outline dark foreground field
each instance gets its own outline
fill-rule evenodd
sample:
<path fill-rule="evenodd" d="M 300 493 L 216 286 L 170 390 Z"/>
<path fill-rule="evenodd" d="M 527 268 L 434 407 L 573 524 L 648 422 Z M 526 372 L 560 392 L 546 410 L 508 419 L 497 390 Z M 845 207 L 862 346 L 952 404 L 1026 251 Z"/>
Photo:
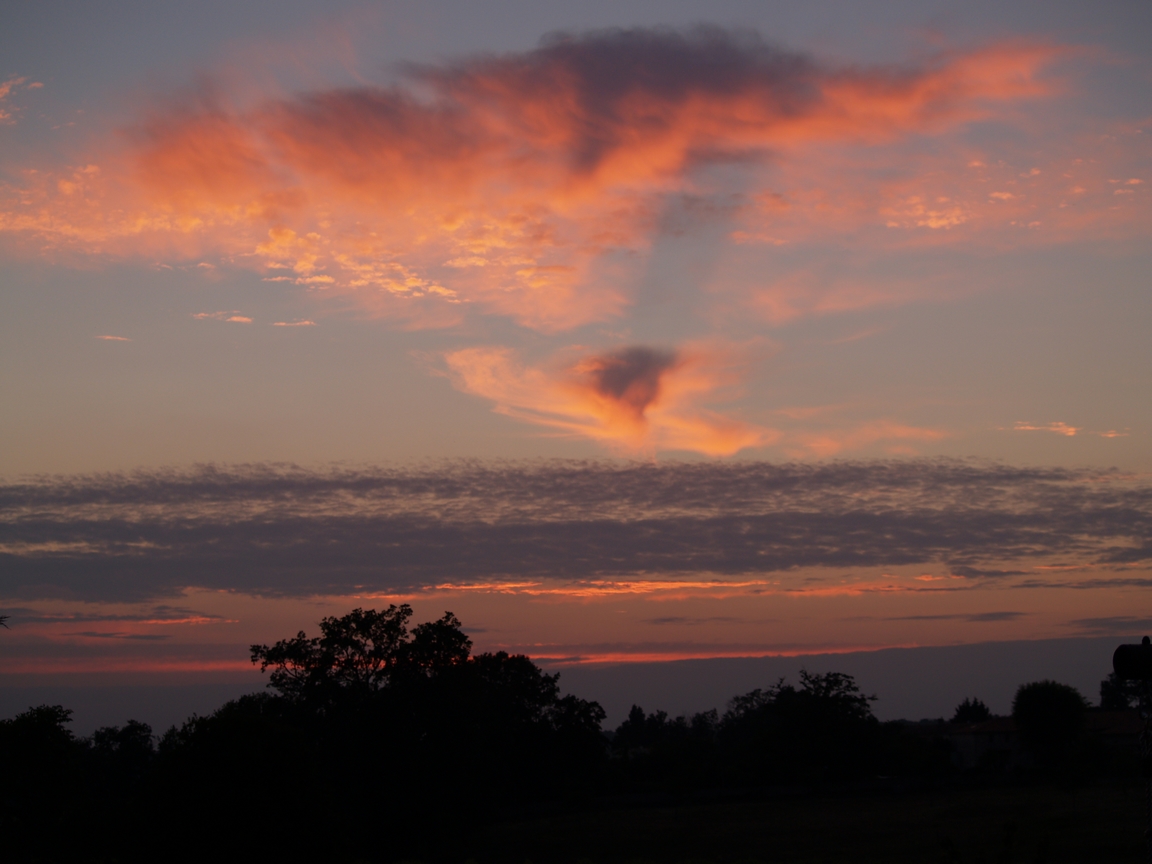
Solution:
<path fill-rule="evenodd" d="M 474 858 L 486 864 L 581 864 L 641 864 L 771 862 L 995 862 L 1144 862 L 1143 832 L 1147 816 L 1144 786 L 1133 781 L 1072 788 L 1038 786 L 915 793 L 784 796 L 745 801 L 593 810 L 501 824 L 488 829 L 474 841 Z"/>

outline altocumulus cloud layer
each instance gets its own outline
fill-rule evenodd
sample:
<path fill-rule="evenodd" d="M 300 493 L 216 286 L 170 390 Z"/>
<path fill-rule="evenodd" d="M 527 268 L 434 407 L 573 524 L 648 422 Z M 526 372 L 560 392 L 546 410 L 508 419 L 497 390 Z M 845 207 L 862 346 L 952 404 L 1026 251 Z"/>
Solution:
<path fill-rule="evenodd" d="M 809 464 L 760 463 L 638 464 L 567 462 L 310 471 L 285 466 L 206 467 L 191 471 L 46 479 L 0 486 L 0 590 L 6 598 L 71 598 L 102 601 L 145 601 L 196 587 L 281 596 L 413 591 L 437 585 L 500 584 L 520 581 L 733 580 L 764 574 L 787 575 L 802 568 L 869 568 L 923 565 L 955 578 L 944 583 L 924 582 L 925 591 L 989 580 L 1009 580 L 1020 587 L 1040 587 L 1058 579 L 1072 588 L 1150 582 L 1132 570 L 1152 561 L 1152 487 L 1114 472 L 1031 468 L 953 461 Z"/>

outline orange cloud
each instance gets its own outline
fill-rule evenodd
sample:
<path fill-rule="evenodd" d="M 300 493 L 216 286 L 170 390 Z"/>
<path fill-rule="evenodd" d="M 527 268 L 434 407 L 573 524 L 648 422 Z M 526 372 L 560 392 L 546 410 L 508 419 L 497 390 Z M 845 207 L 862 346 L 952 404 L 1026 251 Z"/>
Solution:
<path fill-rule="evenodd" d="M 457 389 L 495 401 L 497 412 L 571 435 L 604 442 L 626 451 L 689 450 L 714 455 L 727 455 L 748 447 L 763 446 L 777 439 L 779 433 L 699 407 L 699 402 L 736 383 L 743 360 L 739 352 L 714 346 L 696 345 L 675 352 L 639 347 L 598 354 L 583 354 L 545 369 L 522 366 L 509 348 L 471 348 L 450 353 L 444 356 Z"/>
<path fill-rule="evenodd" d="M 1074 437 L 1082 430 L 1078 427 L 1071 426 L 1061 421 L 1054 422 L 1042 425 L 1036 425 L 1024 422 L 1018 422 L 1014 424 L 1013 431 L 1047 431 L 1052 432 L 1069 437 Z"/>
<path fill-rule="evenodd" d="M 515 647 L 539 661 L 548 662 L 550 666 L 559 667 L 604 664 L 665 662 L 700 659 L 739 658 L 796 657 L 877 651 L 895 648 L 907 648 L 920 647 L 918 642 L 882 642 L 845 645 L 823 643 L 784 647 L 761 645 L 718 646 L 714 645 L 688 646 L 651 646 L 643 644 L 632 646 L 605 648 L 600 646 L 583 644 L 558 645 L 543 643 Z"/>
<path fill-rule="evenodd" d="M 193 313 L 192 317 L 197 320 L 216 320 L 233 323 L 253 323 L 253 318 L 243 315 L 238 311 L 234 310 L 232 311 L 220 311 L 208 313 Z"/>
<path fill-rule="evenodd" d="M 815 147 L 763 178 L 767 188 L 750 195 L 733 216 L 730 247 L 719 261 L 707 285 L 711 300 L 731 319 L 759 318 L 776 327 L 804 318 L 917 302 L 946 300 L 987 289 L 990 282 L 950 268 L 938 268 L 900 277 L 889 266 L 881 276 L 871 275 L 880 256 L 944 247 L 996 253 L 1068 243 L 1141 242 L 1152 222 L 1152 199 L 1138 174 L 1152 155 L 1152 140 L 1138 125 L 1120 123 L 1095 127 L 1090 134 L 1051 137 L 1015 151 L 990 154 L 950 139 L 938 139 L 924 152 L 899 144 L 875 148 L 840 145 Z M 836 249 L 835 255 L 809 254 L 789 272 L 780 272 L 780 261 L 793 260 L 805 246 Z M 794 247 L 791 257 L 776 254 L 777 247 Z M 1134 194 L 1115 197 L 1118 188 Z"/>
<path fill-rule="evenodd" d="M 811 431 L 789 435 L 786 441 L 786 451 L 795 458 L 812 457 L 825 458 L 880 442 L 890 442 L 887 448 L 892 455 L 914 455 L 916 451 L 903 442 L 926 442 L 937 441 L 947 437 L 948 432 L 938 429 L 913 426 L 890 420 L 875 420 L 846 429 Z"/>
<path fill-rule="evenodd" d="M 25 77 L 10 77 L 9 79 L 0 83 L 0 124 L 12 124 L 16 122 L 14 118 L 11 110 L 5 108 L 3 103 L 7 101 L 13 90 L 17 88 L 27 80 Z M 44 85 L 37 83 L 29 84 L 29 89 L 41 87 Z"/>
<path fill-rule="evenodd" d="M 915 581 L 958 580 L 953 584 L 942 586 L 912 584 L 898 576 L 884 574 L 877 578 L 839 579 L 833 582 L 817 581 L 810 584 L 790 585 L 780 579 L 757 578 L 637 579 L 587 579 L 568 582 L 548 581 L 487 581 L 467 583 L 440 583 L 414 592 L 356 594 L 356 600 L 414 601 L 432 595 L 461 595 L 484 594 L 515 595 L 560 601 L 584 602 L 631 596 L 663 601 L 706 598 L 711 599 L 735 599 L 774 595 L 790 597 L 854 597 L 869 594 L 919 594 L 974 590 L 976 583 L 955 576 L 915 577 Z"/>
<path fill-rule="evenodd" d="M 730 417 L 703 406 L 735 391 L 754 355 L 748 346 L 738 347 L 714 343 L 694 343 L 673 352 L 639 346 L 601 353 L 578 351 L 560 356 L 541 366 L 524 366 L 511 348 L 479 347 L 450 352 L 444 358 L 456 389 L 494 401 L 496 412 L 567 435 L 592 439 L 629 454 L 683 449 L 722 457 L 749 448 L 777 445 L 792 458 L 827 458 L 879 444 L 891 455 L 916 455 L 915 444 L 944 440 L 949 434 L 941 429 L 916 426 L 886 418 L 839 426 L 831 416 L 815 427 L 786 431 Z M 837 414 L 844 406 L 782 410 L 777 412 L 793 420 L 812 421 L 819 414 Z"/>
<path fill-rule="evenodd" d="M 727 286 L 745 298 L 744 308 L 749 308 L 759 317 L 774 325 L 780 325 L 802 317 L 840 313 L 881 306 L 895 305 L 936 293 L 936 287 L 931 279 L 907 280 L 888 279 L 881 282 L 870 282 L 865 278 L 848 278 L 827 275 L 815 267 L 788 274 L 767 285 Z"/>
<path fill-rule="evenodd" d="M 792 171 L 825 145 L 884 146 L 911 134 L 932 134 L 994 113 L 995 104 L 1052 93 L 1042 71 L 1063 49 L 1012 42 L 968 54 L 943 55 L 918 68 L 834 69 L 769 47 L 753 36 L 702 28 L 686 33 L 661 30 L 608 31 L 550 41 L 536 50 L 415 71 L 408 87 L 363 87 L 269 100 L 254 109 L 235 109 L 210 92 L 146 119 L 115 145 L 99 148 L 77 168 L 29 171 L 0 205 L 0 231 L 32 238 L 37 250 L 164 259 L 212 258 L 323 292 L 349 294 L 361 308 L 417 326 L 447 326 L 468 310 L 507 316 L 528 327 L 552 332 L 619 315 L 628 303 L 628 275 L 655 235 L 664 196 L 698 188 L 701 168 L 742 159 L 752 173 L 774 159 Z M 939 228 L 964 222 L 964 208 L 911 204 L 904 198 L 905 218 Z M 849 202 L 836 212 L 811 212 L 823 227 L 877 220 L 877 206 Z M 746 240 L 767 237 L 751 205 Z"/>

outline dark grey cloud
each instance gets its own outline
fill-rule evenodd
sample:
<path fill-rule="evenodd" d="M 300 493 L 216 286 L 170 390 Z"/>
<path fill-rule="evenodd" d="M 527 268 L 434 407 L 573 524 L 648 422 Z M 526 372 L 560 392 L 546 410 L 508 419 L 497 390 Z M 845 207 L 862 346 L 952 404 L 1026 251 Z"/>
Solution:
<path fill-rule="evenodd" d="M 1144 577 L 1098 577 L 1093 579 L 1060 581 L 1048 579 L 1027 579 L 1012 583 L 1012 588 L 1033 589 L 1046 589 L 1056 587 L 1077 590 L 1093 590 L 1113 588 L 1152 588 L 1152 578 Z"/>
<path fill-rule="evenodd" d="M 993 612 L 975 613 L 937 614 L 887 617 L 881 620 L 899 621 L 938 620 L 959 620 L 974 623 L 1009 621 L 1023 617 L 1031 613 L 1016 611 L 991 611 Z"/>
<path fill-rule="evenodd" d="M 1120 616 L 1078 619 L 1067 622 L 1072 626 L 1086 635 L 1108 635 L 1145 633 L 1152 632 L 1152 617 Z"/>
<path fill-rule="evenodd" d="M 975 578 L 986 577 L 996 577 L 1019 576 L 1028 574 L 1031 571 L 1015 569 L 983 569 L 975 567 L 961 565 L 952 567 L 952 573 L 956 575 Z"/>
<path fill-rule="evenodd" d="M 171 638 L 169 634 L 142 634 L 118 632 L 80 631 L 80 632 L 65 634 L 67 635 L 106 639 L 116 639 L 142 641 L 162 641 Z"/>
<path fill-rule="evenodd" d="M 807 56 L 774 48 L 752 30 L 734 31 L 703 25 L 684 31 L 661 28 L 604 29 L 581 34 L 557 33 L 545 38 L 539 48 L 529 52 L 474 58 L 454 65 L 438 67 L 409 66 L 411 72 L 455 104 L 495 106 L 514 114 L 523 102 L 552 102 L 558 93 L 567 96 L 566 109 L 573 116 L 573 139 L 568 144 L 573 171 L 592 172 L 611 152 L 623 146 L 635 135 L 637 103 L 645 106 L 644 125 L 659 129 L 672 122 L 664 109 L 693 100 L 742 95 L 754 97 L 763 111 L 779 118 L 795 117 L 812 109 L 821 100 L 820 79 L 828 73 Z M 744 151 L 719 150 L 701 152 L 701 161 L 755 158 Z"/>
<path fill-rule="evenodd" d="M 645 409 L 659 397 L 661 376 L 676 364 L 675 353 L 643 347 L 631 347 L 594 358 L 590 361 L 592 382 L 597 392 L 626 406 L 638 417 L 643 416 Z"/>
<path fill-rule="evenodd" d="M 271 595 L 341 594 L 493 579 L 671 578 L 702 573 L 724 576 L 779 573 L 810 567 L 848 568 L 937 565 L 969 578 L 1007 581 L 1039 562 L 1121 569 L 1152 558 L 1152 487 L 1115 472 L 1015 467 L 992 463 L 928 460 L 789 464 L 738 461 L 664 464 L 591 462 L 494 463 L 462 462 L 418 467 L 306 470 L 292 466 L 264 465 L 39 479 L 0 486 L 0 594 L 8 599 L 61 597 L 94 600 L 156 601 L 190 586 Z M 1100 582 L 1148 582 L 1138 576 L 1113 573 Z"/>
<path fill-rule="evenodd" d="M 677 171 L 705 164 L 757 161 L 769 158 L 764 143 L 751 147 L 745 133 L 749 127 L 764 131 L 822 110 L 826 82 L 852 80 L 872 89 L 909 89 L 933 71 L 929 67 L 913 71 L 834 69 L 821 66 L 807 56 L 773 47 L 753 32 L 702 26 L 683 31 L 661 28 L 608 29 L 579 34 L 554 34 L 533 51 L 470 57 L 451 64 L 403 66 L 396 86 L 325 90 L 282 101 L 265 111 L 265 119 L 279 147 L 286 152 L 329 154 L 329 161 L 314 168 L 365 188 L 395 186 L 397 170 L 434 178 L 446 168 L 486 165 L 501 153 L 516 167 L 561 155 L 564 170 L 573 177 L 589 176 L 617 154 L 676 132 L 685 106 L 711 100 L 740 98 L 754 108 L 753 115 L 732 119 L 728 129 L 694 128 Z M 206 89 L 182 100 L 181 108 L 137 133 L 161 142 L 190 111 L 218 112 L 214 94 Z M 952 100 L 941 92 L 933 101 L 945 105 Z"/>
<path fill-rule="evenodd" d="M 647 619 L 643 622 L 655 625 L 688 625 L 692 626 L 717 623 L 735 623 L 744 620 L 734 617 L 726 616 L 693 617 L 677 616 L 666 616 Z"/>
<path fill-rule="evenodd" d="M 5 614 L 9 615 L 12 624 L 43 624 L 62 623 L 83 624 L 116 622 L 117 623 L 182 623 L 194 618 L 197 623 L 225 622 L 224 616 L 198 611 L 185 607 L 160 604 L 152 607 L 151 612 L 144 614 L 114 613 L 88 613 L 80 612 L 58 613 L 48 613 L 35 609 L 22 607 L 5 609 Z M 77 635 L 93 635 L 89 633 L 81 633 Z"/>

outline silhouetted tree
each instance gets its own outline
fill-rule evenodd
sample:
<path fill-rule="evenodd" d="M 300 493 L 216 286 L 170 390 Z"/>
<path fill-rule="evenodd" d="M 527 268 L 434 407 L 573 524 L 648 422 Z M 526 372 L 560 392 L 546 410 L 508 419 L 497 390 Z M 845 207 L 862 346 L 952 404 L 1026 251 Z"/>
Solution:
<path fill-rule="evenodd" d="M 345 616 L 324 618 L 316 638 L 303 633 L 271 645 L 252 645 L 251 656 L 270 675 L 269 692 L 232 701 L 208 717 L 194 717 L 161 738 L 154 776 L 155 799 L 166 804 L 156 817 L 157 837 L 179 833 L 181 823 L 204 826 L 184 854 L 188 860 L 200 859 L 216 844 L 226 844 L 251 859 L 423 857 L 443 856 L 463 830 L 514 805 L 589 794 L 607 754 L 600 728 L 604 713 L 598 704 L 559 693 L 558 675 L 545 673 L 527 657 L 499 652 L 471 656 L 471 642 L 452 613 L 410 628 L 411 607 L 394 605 L 382 611 L 357 609 Z M 308 790 L 306 808 L 301 811 L 300 790 Z M 384 837 L 390 844 L 386 852 L 377 847 Z"/>
<path fill-rule="evenodd" d="M 866 772 L 873 763 L 879 726 L 869 707 L 875 697 L 862 695 L 852 676 L 841 673 L 814 674 L 801 670 L 799 687 L 785 684 L 783 679 L 766 690 L 758 689 L 733 699 L 721 723 L 721 738 L 730 754 L 734 770 L 752 782 L 769 782 L 805 779 L 811 780 L 844 778 Z"/>
<path fill-rule="evenodd" d="M 956 708 L 951 722 L 958 724 L 971 724 L 985 721 L 991 718 L 991 711 L 981 700 L 965 698 Z"/>
<path fill-rule="evenodd" d="M 74 860 L 79 855 L 81 835 L 90 824 L 91 800 L 86 783 L 86 748 L 84 742 L 76 739 L 67 727 L 72 711 L 58 705 L 40 705 L 0 722 L 0 765 L 4 766 L 4 782 L 0 786 L 0 842 L 4 851 L 18 860 L 25 858 L 40 860 Z"/>
<path fill-rule="evenodd" d="M 1020 685 L 1013 700 L 1012 715 L 1019 729 L 1023 745 L 1032 753 L 1038 767 L 1045 769 L 1061 769 L 1067 766 L 1083 741 L 1085 730 L 1085 715 L 1089 704 L 1074 687 L 1049 680 Z"/>
<path fill-rule="evenodd" d="M 656 711 L 648 716 L 640 706 L 633 705 L 626 720 L 616 729 L 612 739 L 614 747 L 625 754 L 639 750 L 649 749 L 667 737 L 670 727 L 675 725 L 664 711 Z"/>
<path fill-rule="evenodd" d="M 251 658 L 263 671 L 272 668 L 269 685 L 291 700 L 332 699 L 340 692 L 362 696 L 385 687 L 395 674 L 414 673 L 429 675 L 468 660 L 472 643 L 461 629 L 460 621 L 447 612 L 440 620 L 419 625 L 409 634 L 407 623 L 412 615 L 412 607 L 405 603 L 382 611 L 357 609 L 340 618 L 328 617 L 320 622 L 321 636 L 308 638 L 302 630 L 293 638 L 279 641 L 273 646 L 251 645 Z"/>
<path fill-rule="evenodd" d="M 1100 682 L 1100 707 L 1105 710 L 1124 710 L 1138 707 L 1143 696 L 1145 698 L 1150 688 L 1147 682 L 1120 679 L 1113 672 Z"/>
<path fill-rule="evenodd" d="M 126 785 L 139 781 L 148 771 L 156 754 L 155 741 L 151 728 L 148 724 L 129 719 L 123 727 L 103 727 L 96 730 L 90 738 L 91 755 L 98 762 L 101 776 Z"/>
<path fill-rule="evenodd" d="M 690 717 L 682 715 L 671 720 L 663 710 L 647 714 L 638 706 L 633 705 L 627 718 L 615 731 L 612 738 L 612 749 L 618 766 L 624 768 L 628 781 L 641 791 L 662 788 L 666 791 L 678 791 L 687 788 L 715 784 L 720 778 L 717 743 L 720 722 L 716 710 L 696 713 Z"/>
<path fill-rule="evenodd" d="M 199 861 L 210 859 L 305 861 L 466 860 L 468 831 L 480 824 L 605 791 L 677 796 L 690 790 L 855 780 L 880 774 L 936 784 L 954 771 L 945 723 L 877 722 L 867 697 L 849 674 L 801 672 L 798 684 L 778 683 L 733 698 L 722 718 L 714 710 L 675 718 L 634 705 L 610 741 L 600 732 L 605 713 L 597 703 L 561 694 L 557 674 L 547 673 L 525 656 L 498 652 L 472 655 L 470 640 L 453 614 L 411 627 L 412 608 L 394 605 L 382 611 L 360 609 L 321 621 L 320 634 L 251 646 L 252 660 L 270 673 L 269 690 L 233 700 L 206 717 L 193 716 L 156 740 L 147 724 L 131 720 L 78 740 L 68 729 L 71 712 L 60 706 L 36 707 L 0 723 L 0 760 L 7 782 L 0 785 L 0 833 L 7 861 Z M 1066 778 L 1105 761 L 1085 729 L 1086 702 L 1075 689 L 1049 680 L 1019 687 L 1012 712 L 1038 769 Z M 1125 683 L 1109 677 L 1102 685 L 1102 702 L 1119 707 L 1135 698 Z M 990 716 L 985 703 L 967 697 L 954 711 L 954 722 L 974 722 Z"/>

